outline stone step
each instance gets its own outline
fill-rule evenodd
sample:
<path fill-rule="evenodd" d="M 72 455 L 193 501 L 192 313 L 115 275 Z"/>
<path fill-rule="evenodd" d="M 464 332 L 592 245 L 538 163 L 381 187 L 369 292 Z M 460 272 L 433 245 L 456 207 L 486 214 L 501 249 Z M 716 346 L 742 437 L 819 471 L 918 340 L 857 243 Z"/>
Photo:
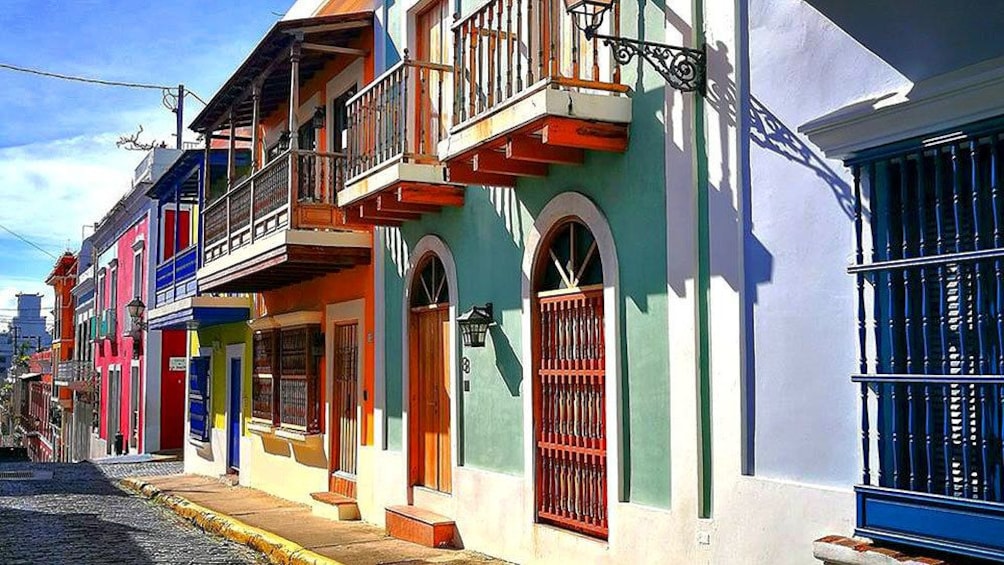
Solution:
<path fill-rule="evenodd" d="M 459 538 L 454 520 L 424 509 L 413 506 L 390 506 L 385 509 L 386 515 L 386 532 L 392 537 L 429 547 L 438 548 L 457 548 Z"/>
<path fill-rule="evenodd" d="M 330 492 L 318 492 L 309 494 L 314 501 L 311 507 L 311 511 L 315 515 L 333 520 L 342 521 L 360 520 L 360 514 L 356 500 L 342 495 Z"/>

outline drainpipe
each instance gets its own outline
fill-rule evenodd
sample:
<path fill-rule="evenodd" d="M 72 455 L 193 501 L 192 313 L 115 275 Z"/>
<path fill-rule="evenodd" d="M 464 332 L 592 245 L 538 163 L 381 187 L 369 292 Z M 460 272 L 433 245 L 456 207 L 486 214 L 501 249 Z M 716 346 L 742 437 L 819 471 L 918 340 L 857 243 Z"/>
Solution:
<path fill-rule="evenodd" d="M 697 283 L 696 287 L 697 357 L 698 424 L 699 438 L 698 466 L 699 492 L 699 518 L 711 518 L 713 491 L 711 393 L 709 299 L 710 291 L 710 247 L 708 161 L 706 127 L 706 106 L 704 96 L 695 96 L 693 121 L 697 231 L 695 240 L 697 248 Z M 704 29 L 704 0 L 692 0 L 693 45 L 703 45 L 706 39 Z"/>

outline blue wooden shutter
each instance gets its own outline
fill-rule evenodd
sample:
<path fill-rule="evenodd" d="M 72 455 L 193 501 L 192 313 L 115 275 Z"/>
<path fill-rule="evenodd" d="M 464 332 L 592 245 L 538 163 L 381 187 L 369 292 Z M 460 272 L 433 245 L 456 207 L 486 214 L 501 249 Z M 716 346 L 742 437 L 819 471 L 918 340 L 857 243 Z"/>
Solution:
<path fill-rule="evenodd" d="M 189 375 L 189 404 L 190 438 L 200 441 L 208 441 L 210 428 L 209 419 L 209 379 L 210 357 L 195 357 L 190 360 Z"/>

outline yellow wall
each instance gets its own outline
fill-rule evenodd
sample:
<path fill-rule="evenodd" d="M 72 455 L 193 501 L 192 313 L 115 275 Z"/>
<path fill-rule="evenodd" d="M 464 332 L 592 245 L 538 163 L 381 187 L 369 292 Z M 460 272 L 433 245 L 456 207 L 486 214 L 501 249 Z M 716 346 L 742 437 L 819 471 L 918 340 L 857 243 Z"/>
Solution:
<path fill-rule="evenodd" d="M 226 353 L 227 345 L 240 344 L 244 345 L 242 385 L 242 409 L 244 424 L 241 434 L 246 433 L 246 425 L 251 413 L 251 381 L 252 345 L 250 329 L 245 321 L 230 324 L 201 328 L 191 334 L 191 355 L 197 356 L 201 347 L 213 347 L 213 361 L 211 369 L 211 407 L 212 427 L 225 430 L 227 415 L 227 381 L 228 361 Z"/>

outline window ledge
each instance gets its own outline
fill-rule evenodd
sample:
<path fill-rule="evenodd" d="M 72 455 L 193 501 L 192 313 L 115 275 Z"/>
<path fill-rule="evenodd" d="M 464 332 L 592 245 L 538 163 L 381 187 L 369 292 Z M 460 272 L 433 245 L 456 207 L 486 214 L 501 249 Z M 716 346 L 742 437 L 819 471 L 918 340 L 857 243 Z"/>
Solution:
<path fill-rule="evenodd" d="M 274 430 L 275 436 L 291 442 L 304 444 L 313 443 L 320 440 L 322 434 L 313 433 L 309 433 L 303 430 L 285 427 L 279 427 Z"/>
<path fill-rule="evenodd" d="M 260 435 L 271 435 L 275 430 L 274 426 L 270 423 L 252 420 L 245 425 L 248 432 Z"/>
<path fill-rule="evenodd" d="M 202 449 L 210 446 L 212 443 L 208 440 L 204 441 L 189 436 L 188 441 L 189 445 Z"/>

